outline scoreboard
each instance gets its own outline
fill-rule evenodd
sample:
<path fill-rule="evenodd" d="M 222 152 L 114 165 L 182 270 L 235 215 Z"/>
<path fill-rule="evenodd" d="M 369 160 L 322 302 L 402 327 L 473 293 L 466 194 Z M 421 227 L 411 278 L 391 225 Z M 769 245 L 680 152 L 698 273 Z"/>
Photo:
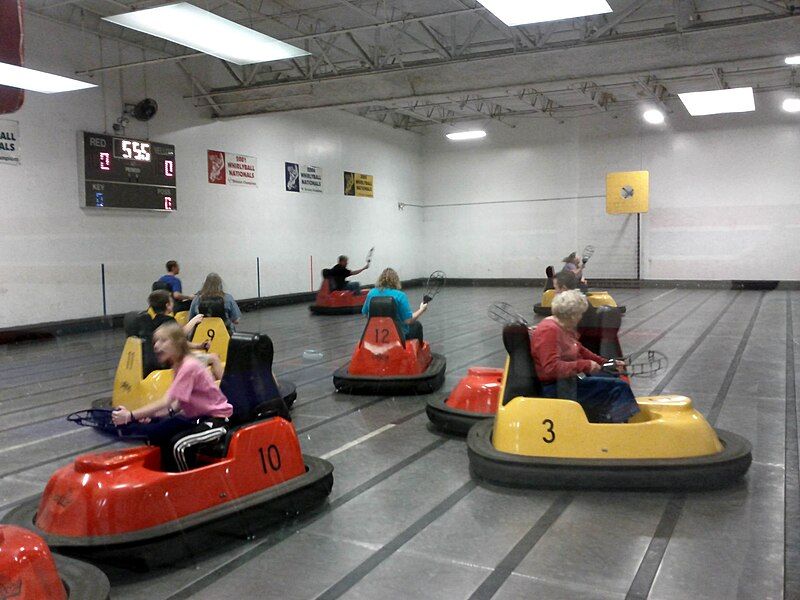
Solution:
<path fill-rule="evenodd" d="M 96 133 L 82 132 L 79 142 L 82 147 L 83 163 L 81 171 L 81 206 L 88 208 L 114 208 L 171 211 L 177 210 L 175 150 L 173 145 Z"/>

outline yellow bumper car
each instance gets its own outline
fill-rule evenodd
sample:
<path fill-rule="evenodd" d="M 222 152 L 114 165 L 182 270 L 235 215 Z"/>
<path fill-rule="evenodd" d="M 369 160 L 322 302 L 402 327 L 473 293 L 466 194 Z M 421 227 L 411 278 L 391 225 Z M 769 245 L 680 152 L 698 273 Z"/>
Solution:
<path fill-rule="evenodd" d="M 555 291 L 553 286 L 554 270 L 553 266 L 548 266 L 546 270 L 546 281 L 540 302 L 534 305 L 534 312 L 539 315 L 550 316 L 552 301 L 555 296 Z M 606 306 L 607 307 L 616 308 L 622 313 L 626 313 L 626 308 L 623 304 L 619 306 L 608 291 L 594 290 L 586 290 L 584 292 L 590 305 L 595 308 Z"/>
<path fill-rule="evenodd" d="M 581 405 L 571 400 L 543 398 L 530 353 L 527 327 L 512 324 L 504 329 L 503 335 L 508 357 L 503 377 L 500 401 L 495 419 L 480 422 L 470 429 L 467 440 L 471 472 L 478 478 L 504 485 L 526 487 L 673 489 L 700 489 L 720 487 L 733 483 L 746 473 L 752 461 L 750 442 L 737 434 L 712 428 L 686 396 L 668 395 L 636 398 L 641 411 L 626 424 L 590 423 Z"/>

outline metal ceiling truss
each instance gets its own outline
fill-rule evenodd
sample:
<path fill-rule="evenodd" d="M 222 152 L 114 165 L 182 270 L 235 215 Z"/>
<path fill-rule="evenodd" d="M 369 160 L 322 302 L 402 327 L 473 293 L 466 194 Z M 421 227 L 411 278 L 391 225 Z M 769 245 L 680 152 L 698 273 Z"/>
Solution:
<path fill-rule="evenodd" d="M 239 67 L 180 46 L 103 21 L 102 17 L 132 9 L 166 4 L 166 0 L 27 0 L 27 12 L 142 50 L 143 60 L 89 66 L 78 73 L 86 75 L 175 61 L 197 91 L 189 96 L 199 106 L 210 106 L 217 116 L 234 116 L 305 108 L 300 97 L 314 95 L 315 86 L 353 77 L 376 77 L 408 71 L 406 87 L 414 92 L 437 77 L 437 68 L 464 65 L 465 72 L 459 97 L 439 112 L 426 112 L 417 96 L 388 110 L 389 102 L 364 102 L 381 110 L 364 112 L 364 116 L 408 128 L 473 116 L 503 120 L 514 114 L 550 116 L 579 107 L 604 111 L 628 100 L 597 77 L 572 82 L 566 94 L 557 94 L 521 80 L 506 101 L 499 97 L 486 98 L 475 90 L 481 87 L 478 64 L 502 57 L 528 56 L 543 52 L 576 50 L 611 41 L 644 40 L 668 34 L 707 31 L 734 25 L 792 20 L 800 0 L 610 0 L 615 12 L 605 15 L 508 28 L 476 0 L 214 0 L 197 4 L 219 15 L 308 50 L 312 55 L 297 59 Z M 647 71 L 631 72 L 626 85 L 630 98 L 646 99 L 662 107 L 670 92 Z M 361 114 L 363 107 L 350 99 L 331 103 Z M 706 70 L 723 87 L 722 71 Z M 208 68 L 222 61 L 224 69 Z M 398 98 L 408 91 L 397 90 Z"/>

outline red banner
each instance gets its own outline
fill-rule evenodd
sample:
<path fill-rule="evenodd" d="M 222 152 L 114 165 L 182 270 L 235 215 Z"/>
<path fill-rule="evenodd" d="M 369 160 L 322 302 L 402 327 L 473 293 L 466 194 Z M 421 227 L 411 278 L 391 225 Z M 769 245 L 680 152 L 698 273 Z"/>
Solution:
<path fill-rule="evenodd" d="M 19 66 L 23 66 L 23 0 L 0 0 L 0 62 Z M 24 104 L 24 94 L 23 90 L 0 85 L 0 114 L 14 113 Z"/>
<path fill-rule="evenodd" d="M 208 173 L 208 181 L 209 183 L 225 185 L 227 183 L 226 178 L 226 170 L 225 153 L 220 151 L 210 150 L 207 151 Z"/>

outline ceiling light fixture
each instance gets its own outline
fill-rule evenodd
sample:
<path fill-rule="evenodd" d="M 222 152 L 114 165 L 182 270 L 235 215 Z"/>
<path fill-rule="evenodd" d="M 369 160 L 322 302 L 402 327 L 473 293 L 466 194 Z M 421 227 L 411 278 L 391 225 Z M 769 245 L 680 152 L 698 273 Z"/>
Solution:
<path fill-rule="evenodd" d="M 789 56 L 785 58 L 785 63 L 788 65 L 800 65 L 800 55 L 792 55 L 794 56 Z"/>
<path fill-rule="evenodd" d="M 755 110 L 753 87 L 743 87 L 727 89 L 678 94 L 680 98 L 690 115 L 695 116 L 730 113 L 747 112 Z"/>
<path fill-rule="evenodd" d="M 665 116 L 663 112 L 657 109 L 650 109 L 643 112 L 642 116 L 645 121 L 651 124 L 658 125 L 665 123 Z"/>
<path fill-rule="evenodd" d="M 483 130 L 469 130 L 471 131 L 454 132 L 445 134 L 447 138 L 454 141 L 462 141 L 469 140 L 478 139 L 486 137 L 486 132 Z"/>
<path fill-rule="evenodd" d="M 188 3 L 183 2 L 174 4 L 136 11 L 103 18 L 104 20 L 183 45 L 238 65 L 243 65 L 306 56 L 308 52 L 226 19 Z"/>
<path fill-rule="evenodd" d="M 613 12 L 606 0 L 538 0 L 530 1 L 508 0 L 477 0 L 505 24 L 511 26 L 567 19 Z"/>
<path fill-rule="evenodd" d="M 93 88 L 97 85 L 44 72 L 5 63 L 0 63 L 0 85 L 23 89 L 47 94 Z"/>
<path fill-rule="evenodd" d="M 800 98 L 788 98 L 783 101 L 782 105 L 782 109 L 787 112 L 792 113 L 796 113 L 800 112 Z"/>

